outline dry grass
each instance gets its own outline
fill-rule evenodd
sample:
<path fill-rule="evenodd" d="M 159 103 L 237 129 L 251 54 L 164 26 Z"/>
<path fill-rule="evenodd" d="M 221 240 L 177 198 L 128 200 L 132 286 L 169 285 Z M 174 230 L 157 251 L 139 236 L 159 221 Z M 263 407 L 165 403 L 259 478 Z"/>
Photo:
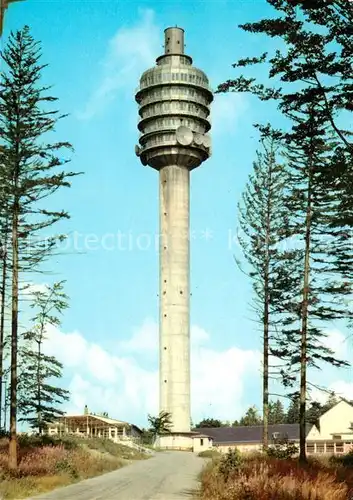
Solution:
<path fill-rule="evenodd" d="M 352 468 L 336 467 L 317 461 L 310 462 L 306 467 L 300 467 L 297 461 L 272 459 L 257 456 L 245 458 L 239 466 L 228 471 L 228 475 L 220 472 L 219 461 L 207 464 L 201 476 L 201 500 L 347 500 L 353 492 L 353 472 Z"/>
<path fill-rule="evenodd" d="M 111 441 L 107 444 L 102 440 L 96 443 L 90 440 L 90 449 L 85 442 L 53 442 L 49 444 L 41 445 L 37 443 L 33 444 L 28 440 L 20 444 L 19 451 L 19 463 L 16 475 L 10 473 L 8 469 L 8 439 L 0 439 L 0 499 L 18 499 L 25 498 L 34 494 L 45 492 L 80 480 L 85 479 L 118 469 L 133 459 L 146 458 L 140 454 L 121 445 L 115 445 Z"/>

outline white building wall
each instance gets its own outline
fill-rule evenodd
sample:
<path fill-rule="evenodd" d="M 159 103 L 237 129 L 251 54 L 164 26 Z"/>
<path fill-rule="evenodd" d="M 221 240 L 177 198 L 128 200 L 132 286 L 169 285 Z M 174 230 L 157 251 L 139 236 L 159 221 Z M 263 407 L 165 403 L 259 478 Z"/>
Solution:
<path fill-rule="evenodd" d="M 205 451 L 212 448 L 213 446 L 213 442 L 212 438 L 204 437 L 194 437 L 193 440 L 193 450 L 195 453 L 199 453 L 203 451 Z"/>
<path fill-rule="evenodd" d="M 334 435 L 342 436 L 342 439 L 348 439 L 349 434 L 352 441 L 353 437 L 353 429 L 350 428 L 353 426 L 353 407 L 344 401 L 342 401 L 323 415 L 320 419 L 319 429 L 314 425 L 307 436 L 307 441 L 314 440 L 332 440 Z"/>
<path fill-rule="evenodd" d="M 163 436 L 159 436 L 156 441 L 155 446 L 164 449 L 172 449 L 189 451 L 193 451 L 193 438 L 190 436 L 180 434 L 170 434 Z"/>

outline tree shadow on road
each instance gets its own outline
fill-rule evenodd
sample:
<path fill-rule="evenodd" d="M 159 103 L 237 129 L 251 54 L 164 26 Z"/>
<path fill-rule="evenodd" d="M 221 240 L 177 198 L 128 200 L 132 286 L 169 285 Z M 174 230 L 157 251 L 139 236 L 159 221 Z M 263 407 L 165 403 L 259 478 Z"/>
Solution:
<path fill-rule="evenodd" d="M 187 498 L 196 498 L 199 491 L 198 489 L 186 489 L 184 491 L 183 489 L 180 493 L 179 492 L 180 496 Z"/>

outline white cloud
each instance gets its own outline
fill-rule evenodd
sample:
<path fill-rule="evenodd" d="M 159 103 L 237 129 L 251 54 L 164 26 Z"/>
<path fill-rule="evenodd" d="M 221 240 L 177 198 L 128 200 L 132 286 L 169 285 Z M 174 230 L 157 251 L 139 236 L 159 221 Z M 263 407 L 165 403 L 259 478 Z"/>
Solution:
<path fill-rule="evenodd" d="M 336 329 L 326 331 L 327 337 L 323 341 L 324 346 L 332 350 L 337 357 L 341 359 L 345 358 L 347 354 L 347 339 L 343 333 Z"/>
<path fill-rule="evenodd" d="M 248 103 L 244 94 L 236 93 L 230 92 L 232 93 L 216 94 L 211 110 L 212 128 L 212 134 L 216 136 L 221 135 L 238 133 L 239 122 L 243 117 L 248 108 Z"/>
<path fill-rule="evenodd" d="M 70 377 L 69 389 L 71 393 L 71 400 L 67 409 L 69 413 L 81 413 L 86 403 L 92 411 L 107 411 L 110 415 L 123 420 L 131 420 L 140 425 L 145 422 L 147 413 L 158 413 L 158 368 L 145 368 L 132 356 L 143 352 L 158 353 L 158 328 L 156 323 L 151 320 L 146 320 L 139 329 L 135 331 L 129 340 L 118 344 L 116 352 L 108 352 L 96 343 L 89 342 L 78 332 L 64 333 L 53 327 L 49 328 L 47 334 L 48 339 L 46 349 L 49 354 L 54 354 L 65 365 L 65 375 Z M 253 376 L 257 377 L 260 369 L 260 352 L 243 350 L 233 347 L 223 350 L 214 350 L 208 345 L 210 338 L 209 334 L 199 326 L 192 326 L 191 331 L 191 357 L 192 411 L 194 422 L 206 416 L 213 416 L 223 419 L 234 419 L 244 411 L 244 385 L 247 378 Z"/>
<path fill-rule="evenodd" d="M 156 359 L 158 354 L 158 325 L 151 319 L 146 319 L 141 326 L 133 331 L 131 337 L 116 344 L 116 349 L 106 350 L 97 343 L 87 341 L 80 332 L 63 333 L 54 327 L 47 328 L 47 352 L 56 356 L 65 365 L 65 377 L 69 379 L 69 389 L 71 393 L 71 399 L 67 409 L 69 413 L 81 413 L 86 403 L 93 412 L 106 411 L 115 418 L 131 421 L 139 425 L 145 425 L 147 413 L 156 414 L 158 411 L 158 372 Z M 257 350 L 245 350 L 232 346 L 223 350 L 213 348 L 211 342 L 212 336 L 200 326 L 194 324 L 191 328 L 191 385 L 192 417 L 195 422 L 205 417 L 215 417 L 224 420 L 233 420 L 241 415 L 249 404 L 256 403 L 260 395 L 261 387 L 261 353 Z M 325 371 L 320 380 L 320 384 L 346 398 L 353 399 L 353 383 L 342 380 L 335 380 L 331 373 L 331 383 Z M 326 342 L 337 354 L 345 354 L 344 335 L 337 330 L 330 330 Z M 327 398 L 327 392 L 313 390 L 311 395 L 313 399 L 324 402 Z M 248 389 L 258 383 L 258 389 L 249 398 Z"/>
<path fill-rule="evenodd" d="M 311 391 L 311 400 L 319 402 L 323 404 L 326 402 L 329 396 L 329 392 L 333 392 L 337 397 L 341 397 L 353 401 L 353 383 L 342 380 L 336 380 L 327 386 L 324 391 L 316 388 Z"/>
<path fill-rule="evenodd" d="M 83 112 L 77 113 L 77 117 L 81 119 L 90 119 L 98 113 L 106 108 L 111 102 L 117 98 L 120 92 L 125 91 L 129 99 L 131 99 L 131 95 L 138 84 L 139 79 L 142 72 L 154 64 L 156 56 L 159 53 L 161 44 L 159 39 L 160 29 L 154 24 L 154 12 L 149 9 L 140 10 L 140 19 L 134 26 L 121 28 L 117 32 L 109 42 L 107 52 L 102 63 L 102 73 L 98 84 L 88 101 Z"/>
<path fill-rule="evenodd" d="M 329 389 L 339 396 L 343 397 L 350 400 L 353 400 L 353 382 L 349 382 L 341 380 L 340 380 L 333 382 L 329 387 Z"/>
<path fill-rule="evenodd" d="M 20 294 L 23 296 L 31 296 L 35 293 L 39 292 L 43 293 L 47 291 L 48 287 L 48 285 L 43 283 L 42 284 L 36 283 L 23 283 L 20 287 Z"/>
<path fill-rule="evenodd" d="M 125 351 L 130 352 L 155 353 L 158 344 L 156 324 L 152 319 L 146 319 L 140 328 L 134 330 L 132 337 L 129 340 L 120 342 L 119 347 Z"/>

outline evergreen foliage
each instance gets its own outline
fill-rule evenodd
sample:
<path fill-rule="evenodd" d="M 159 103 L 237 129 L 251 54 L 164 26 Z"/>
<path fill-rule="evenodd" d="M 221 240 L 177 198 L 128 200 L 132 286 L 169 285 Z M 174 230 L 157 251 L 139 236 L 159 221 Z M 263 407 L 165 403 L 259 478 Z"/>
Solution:
<path fill-rule="evenodd" d="M 32 320 L 34 326 L 24 335 L 26 343 L 20 350 L 20 368 L 18 382 L 18 397 L 17 404 L 20 417 L 19 421 L 28 423 L 30 427 L 37 430 L 38 434 L 43 434 L 48 424 L 53 422 L 65 413 L 60 408 L 61 404 L 68 399 L 69 391 L 60 388 L 55 384 L 62 376 L 63 365 L 53 356 L 45 354 L 46 331 L 50 326 L 59 327 L 61 322 L 59 317 L 68 306 L 68 298 L 63 289 L 63 282 L 58 282 L 50 286 L 46 286 L 44 291 L 40 290 L 33 292 L 33 300 L 31 307 L 35 309 L 36 313 Z"/>
<path fill-rule="evenodd" d="M 223 427 L 224 425 L 221 420 L 212 418 L 204 418 L 206 419 L 202 419 L 199 423 L 195 425 L 195 428 L 212 428 Z"/>
<path fill-rule="evenodd" d="M 286 423 L 286 416 L 284 406 L 280 400 L 276 400 L 278 401 L 270 401 L 269 404 L 268 421 L 269 425 L 280 424 Z"/>
<path fill-rule="evenodd" d="M 27 26 L 23 29 L 11 34 L 1 56 L 3 62 L 0 83 L 0 135 L 1 139 L 0 180 L 3 195 L 8 201 L 11 238 L 11 326 L 11 394 L 9 467 L 14 471 L 17 467 L 17 406 L 19 315 L 19 285 L 21 273 L 40 271 L 42 263 L 48 259 L 55 249 L 56 243 L 64 237 L 49 231 L 56 222 L 69 218 L 69 214 L 64 210 L 55 210 L 44 204 L 45 200 L 62 187 L 70 187 L 70 178 L 76 174 L 61 169 L 69 160 L 62 156 L 73 147 L 66 141 L 51 142 L 56 125 L 64 116 L 50 106 L 57 100 L 47 92 L 51 89 L 41 84 L 42 71 L 46 66 L 40 63 L 41 55 L 40 44 L 33 39 Z"/>
<path fill-rule="evenodd" d="M 172 422 L 172 418 L 170 413 L 166 411 L 161 411 L 158 416 L 154 416 L 148 415 L 149 429 L 148 429 L 156 439 L 157 436 L 169 434 L 171 433 Z"/>
<path fill-rule="evenodd" d="M 294 280 L 300 279 L 300 287 L 291 282 L 283 283 L 279 291 L 284 313 L 276 347 L 272 353 L 287 361 L 287 366 L 282 370 L 283 380 L 286 387 L 299 383 L 300 417 L 300 459 L 305 462 L 306 404 L 308 389 L 307 366 L 320 367 L 323 361 L 338 366 L 347 366 L 346 362 L 335 358 L 334 353 L 325 347 L 325 327 L 328 321 L 339 319 L 351 320 L 352 270 L 353 255 L 350 241 L 353 207 L 352 198 L 353 172 L 351 132 L 343 126 L 352 110 L 352 33 L 353 3 L 342 0 L 320 0 L 313 2 L 302 0 L 266 0 L 276 11 L 277 16 L 240 26 L 244 31 L 280 40 L 282 44 L 271 54 L 265 53 L 237 61 L 233 66 L 243 72 L 253 65 L 263 65 L 268 71 L 268 79 L 264 82 L 243 74 L 220 85 L 217 92 L 250 92 L 263 101 L 274 101 L 285 120 L 283 130 L 276 131 L 284 147 L 289 176 L 286 205 L 289 211 L 289 233 L 296 236 L 297 249 Z M 265 127 L 257 125 L 263 132 Z"/>
<path fill-rule="evenodd" d="M 280 245 L 281 241 L 288 237 L 288 215 L 284 201 L 286 187 L 288 182 L 287 173 L 283 164 L 278 159 L 280 146 L 275 132 L 267 126 L 263 131 L 261 141 L 262 149 L 257 152 L 257 157 L 239 205 L 239 220 L 241 232 L 239 240 L 244 256 L 250 267 L 248 274 L 252 281 L 254 293 L 254 307 L 258 320 L 262 325 L 263 347 L 263 445 L 266 449 L 268 445 L 269 402 L 269 381 L 270 369 L 269 362 L 271 351 L 271 339 L 278 321 L 276 317 L 283 307 L 283 295 L 281 288 L 281 283 L 294 280 L 290 264 L 294 252 L 283 249 Z M 287 265 L 282 265 L 285 260 Z"/>

